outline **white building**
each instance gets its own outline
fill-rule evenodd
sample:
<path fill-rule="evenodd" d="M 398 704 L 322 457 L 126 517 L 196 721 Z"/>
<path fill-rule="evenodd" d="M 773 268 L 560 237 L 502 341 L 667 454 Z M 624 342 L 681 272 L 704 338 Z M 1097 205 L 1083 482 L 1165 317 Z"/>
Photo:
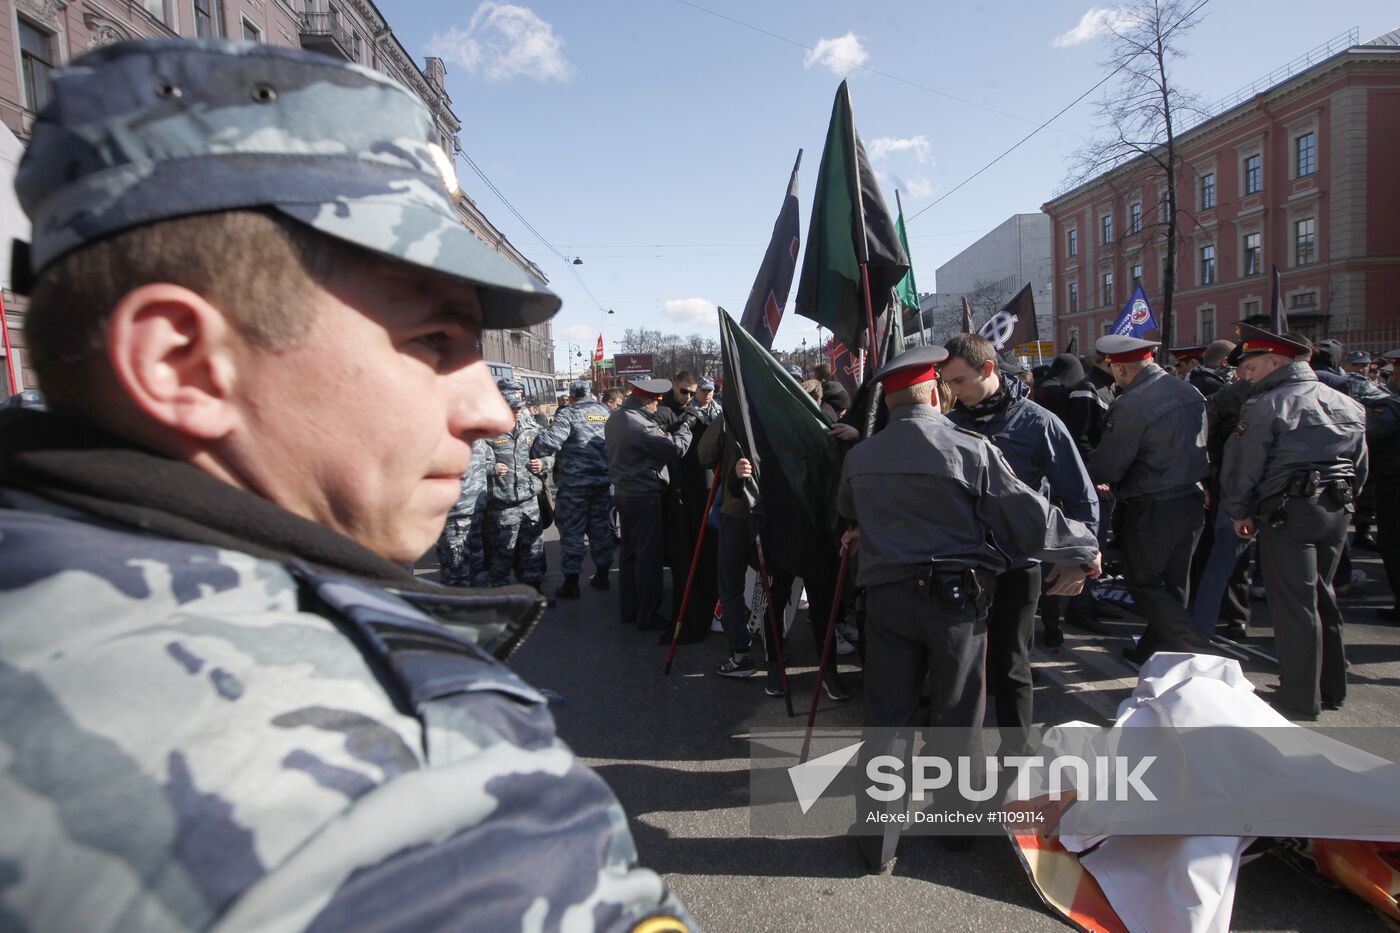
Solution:
<path fill-rule="evenodd" d="M 980 326 L 1028 283 L 1032 285 L 1038 326 L 1042 339 L 1049 340 L 1053 333 L 1052 236 L 1049 218 L 1043 213 L 1015 214 L 938 268 L 936 272 L 936 298 L 932 296 L 934 322 L 956 326 L 961 319 L 961 298 L 966 297 L 973 310 L 975 325 Z M 933 339 L 946 339 L 946 335 L 939 334 L 935 323 Z"/>

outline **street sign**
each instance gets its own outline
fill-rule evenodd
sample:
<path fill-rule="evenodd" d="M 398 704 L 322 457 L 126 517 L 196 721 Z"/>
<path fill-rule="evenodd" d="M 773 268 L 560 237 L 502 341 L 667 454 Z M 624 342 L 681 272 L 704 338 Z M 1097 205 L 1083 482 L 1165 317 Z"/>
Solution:
<path fill-rule="evenodd" d="M 1015 347 L 1015 355 L 1025 357 L 1050 357 L 1055 355 L 1055 344 L 1050 341 L 1022 343 Z"/>

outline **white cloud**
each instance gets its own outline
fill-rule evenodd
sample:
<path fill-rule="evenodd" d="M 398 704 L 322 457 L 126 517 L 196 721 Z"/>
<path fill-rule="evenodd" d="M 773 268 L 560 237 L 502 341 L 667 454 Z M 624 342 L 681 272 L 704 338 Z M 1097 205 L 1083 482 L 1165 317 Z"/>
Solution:
<path fill-rule="evenodd" d="M 686 298 L 682 299 L 671 299 L 664 302 L 663 311 L 672 321 L 691 324 L 717 326 L 717 307 L 714 303 L 702 298 Z"/>
<path fill-rule="evenodd" d="M 596 338 L 596 332 L 591 326 L 583 324 L 569 325 L 558 333 L 565 343 L 580 343 Z M 561 342 L 556 339 L 556 343 Z"/>
<path fill-rule="evenodd" d="M 572 77 L 573 69 L 563 52 L 564 43 L 554 32 L 552 26 L 526 7 L 487 0 L 477 8 L 465 30 L 453 27 L 444 32 L 436 31 L 426 45 L 429 54 L 463 66 L 472 75 L 480 74 L 491 81 L 502 81 L 519 75 L 541 81 L 567 81 Z"/>
<path fill-rule="evenodd" d="M 1110 28 L 1121 29 L 1133 23 L 1133 15 L 1123 7 L 1093 7 L 1084 13 L 1079 23 L 1073 28 L 1052 40 L 1052 46 L 1059 48 L 1067 47 L 1087 42 L 1107 33 Z"/>
<path fill-rule="evenodd" d="M 860 38 L 852 32 L 839 37 L 819 40 L 814 49 L 808 52 L 804 62 L 804 68 L 809 69 L 816 64 L 825 67 L 838 77 L 845 77 L 869 59 L 869 54 L 865 49 Z"/>
<path fill-rule="evenodd" d="M 908 151 L 913 153 L 920 163 L 926 161 L 932 156 L 932 146 L 923 134 L 908 138 L 882 137 L 871 139 L 866 145 L 867 153 L 872 160 L 882 159 L 891 153 Z"/>
<path fill-rule="evenodd" d="M 924 177 L 903 179 L 900 190 L 912 198 L 921 199 L 929 196 L 935 191 L 935 185 L 928 179 Z"/>

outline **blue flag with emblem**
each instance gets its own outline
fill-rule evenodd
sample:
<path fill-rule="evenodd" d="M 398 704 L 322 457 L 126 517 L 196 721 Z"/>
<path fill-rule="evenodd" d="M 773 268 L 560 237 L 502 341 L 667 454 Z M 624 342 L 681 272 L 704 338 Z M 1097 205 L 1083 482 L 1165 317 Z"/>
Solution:
<path fill-rule="evenodd" d="M 1139 284 L 1111 328 L 1111 333 L 1115 335 L 1135 337 L 1140 337 L 1147 332 L 1157 330 L 1158 324 L 1143 289 Z"/>

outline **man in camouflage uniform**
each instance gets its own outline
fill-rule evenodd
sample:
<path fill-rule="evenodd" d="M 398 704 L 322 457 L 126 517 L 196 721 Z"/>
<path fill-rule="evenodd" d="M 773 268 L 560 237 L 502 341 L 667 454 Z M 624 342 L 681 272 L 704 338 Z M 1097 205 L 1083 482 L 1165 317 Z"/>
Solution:
<path fill-rule="evenodd" d="M 494 450 L 488 441 L 478 440 L 473 443 L 472 464 L 461 480 L 461 494 L 450 512 L 443 532 L 436 546 L 441 581 L 447 585 L 484 587 L 489 585 L 483 529 L 487 503 L 487 488 L 489 476 L 495 469 Z"/>
<path fill-rule="evenodd" d="M 595 573 L 590 582 L 593 589 L 609 589 L 609 574 L 614 554 L 614 539 L 610 516 L 612 501 L 604 434 L 610 411 L 592 396 L 588 381 L 576 381 L 571 384 L 572 403 L 559 410 L 551 426 L 537 435 L 531 449 L 531 457 L 541 458 L 557 453 L 556 473 L 558 488 L 555 516 L 559 531 L 564 582 L 555 592 L 557 597 L 575 599 L 581 596 L 578 581 L 585 549 L 585 533 L 591 547 Z"/>
<path fill-rule="evenodd" d="M 15 181 L 34 240 L 15 266 L 16 286 L 30 294 L 26 354 L 52 409 L 0 413 L 0 926 L 58 930 L 523 929 L 686 930 L 690 920 L 655 873 L 639 869 L 625 816 L 605 784 L 559 741 L 545 699 L 501 662 L 540 618 L 542 600 L 525 588 L 469 594 L 416 579 L 407 568 L 437 537 L 470 463 L 472 443 L 511 426 L 478 348 L 482 329 L 531 327 L 556 313 L 559 299 L 460 225 L 451 170 L 428 111 L 391 79 L 317 53 L 221 40 L 156 40 L 103 46 L 57 73 Z"/>
<path fill-rule="evenodd" d="M 496 465 L 494 474 L 489 475 L 485 534 L 489 545 L 489 580 L 492 587 L 509 586 L 512 571 L 521 583 L 540 588 L 545 571 L 542 518 L 538 498 L 544 488 L 545 476 L 552 465 L 553 457 L 536 458 L 529 452 L 539 429 L 528 413 L 526 400 L 520 392 L 506 387 L 502 395 L 515 414 L 516 422 L 512 429 L 490 440 Z"/>
<path fill-rule="evenodd" d="M 699 414 L 701 423 L 707 426 L 712 425 L 722 414 L 723 409 L 721 403 L 714 397 L 715 389 L 715 382 L 710 376 L 701 376 L 698 381 L 695 395 L 692 399 L 689 406 Z"/>

